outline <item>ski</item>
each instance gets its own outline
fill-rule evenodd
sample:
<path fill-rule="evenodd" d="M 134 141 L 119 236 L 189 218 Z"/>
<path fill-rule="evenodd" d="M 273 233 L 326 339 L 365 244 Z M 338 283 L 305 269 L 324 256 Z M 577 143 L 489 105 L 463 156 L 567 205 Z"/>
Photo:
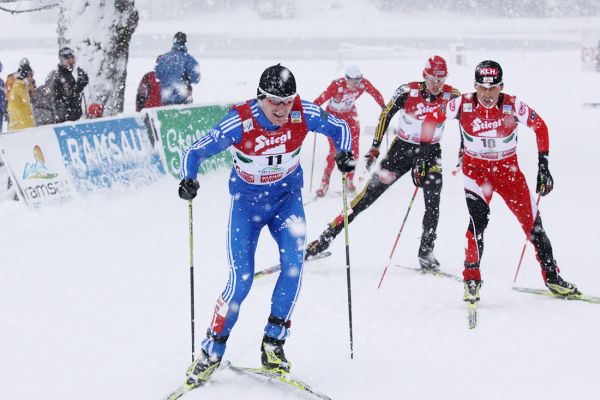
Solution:
<path fill-rule="evenodd" d="M 596 108 L 600 107 L 600 103 L 596 102 L 585 102 L 583 105 L 584 108 Z"/>
<path fill-rule="evenodd" d="M 178 389 L 170 394 L 166 397 L 165 396 L 164 400 L 176 400 L 182 397 L 186 392 L 190 391 L 191 390 L 184 386 L 186 385 L 181 385 Z"/>
<path fill-rule="evenodd" d="M 315 195 L 314 194 L 311 198 L 303 202 L 303 206 L 304 206 L 311 204 L 321 198 Z"/>
<path fill-rule="evenodd" d="M 404 265 L 396 264 L 397 267 L 419 272 L 423 274 L 424 275 L 431 275 L 435 276 L 448 278 L 458 282 L 463 282 L 463 279 L 457 276 L 443 271 L 437 270 L 428 270 L 420 268 L 409 266 Z"/>
<path fill-rule="evenodd" d="M 577 300 L 596 304 L 600 304 L 600 297 L 591 296 L 580 292 L 575 293 L 577 294 L 565 296 L 553 293 L 548 290 L 544 289 L 537 289 L 522 287 L 512 287 L 512 289 L 519 292 L 535 294 L 554 298 L 568 300 Z"/>
<path fill-rule="evenodd" d="M 468 308 L 468 317 L 469 329 L 475 329 L 477 325 L 477 310 L 478 302 L 467 302 Z"/>
<path fill-rule="evenodd" d="M 258 271 L 254 273 L 254 278 L 261 278 L 270 275 L 279 271 L 281 267 L 279 263 L 272 266 Z M 323 252 L 318 254 L 310 257 L 305 260 L 305 263 L 317 260 L 331 256 L 332 253 L 328 251 Z"/>
<path fill-rule="evenodd" d="M 247 375 L 258 378 L 265 378 L 271 381 L 283 383 L 292 387 L 310 394 L 317 399 L 328 400 L 332 400 L 332 398 L 318 391 L 308 384 L 287 374 L 283 374 L 259 368 L 253 368 L 234 366 L 229 361 L 225 361 L 224 366 L 241 375 Z"/>

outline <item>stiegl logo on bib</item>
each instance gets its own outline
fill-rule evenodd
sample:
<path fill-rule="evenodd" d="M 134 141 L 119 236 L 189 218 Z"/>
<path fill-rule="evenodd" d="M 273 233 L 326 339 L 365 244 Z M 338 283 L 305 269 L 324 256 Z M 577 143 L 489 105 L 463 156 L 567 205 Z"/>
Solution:
<path fill-rule="evenodd" d="M 255 141 L 255 145 L 254 152 L 257 152 L 265 148 L 268 148 L 274 146 L 278 146 L 285 143 L 291 139 L 291 133 L 290 131 L 277 137 L 268 138 L 263 135 L 256 137 Z"/>
<path fill-rule="evenodd" d="M 489 130 L 496 129 L 501 126 L 502 126 L 502 118 L 492 121 L 482 121 L 481 119 L 477 118 L 476 118 L 471 124 L 473 128 L 473 132 L 477 132 L 481 130 Z"/>

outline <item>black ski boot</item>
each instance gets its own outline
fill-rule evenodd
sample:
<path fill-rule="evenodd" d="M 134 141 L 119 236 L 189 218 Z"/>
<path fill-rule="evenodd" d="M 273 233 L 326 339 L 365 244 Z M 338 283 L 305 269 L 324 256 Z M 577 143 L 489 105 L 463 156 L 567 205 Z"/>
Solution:
<path fill-rule="evenodd" d="M 327 249 L 330 244 L 341 231 L 343 227 L 343 223 L 340 227 L 338 224 L 333 223 L 324 231 L 322 233 L 318 239 L 311 242 L 306 246 L 305 253 L 305 260 L 309 259 L 309 258 L 321 253 Z"/>
<path fill-rule="evenodd" d="M 215 370 L 219 367 L 221 360 L 212 358 L 208 355 L 204 349 L 202 349 L 202 353 L 192 364 L 188 369 L 186 373 L 187 377 L 185 385 L 189 390 L 201 386 L 208 381 Z"/>
<path fill-rule="evenodd" d="M 261 361 L 264 369 L 283 374 L 289 373 L 292 364 L 286 359 L 283 347 L 285 340 L 280 340 L 272 338 L 266 335 L 264 335 L 261 347 Z"/>
<path fill-rule="evenodd" d="M 433 253 L 434 242 L 436 238 L 436 234 L 423 234 L 421 240 L 421 244 L 419 248 L 418 257 L 419 262 L 420 266 L 423 271 L 439 271 L 440 265 L 439 261 L 435 257 Z"/>
<path fill-rule="evenodd" d="M 440 265 L 439 261 L 434 256 L 433 252 L 423 253 L 419 252 L 418 258 L 420 266 L 423 271 L 439 271 Z"/>
<path fill-rule="evenodd" d="M 544 278 L 546 287 L 553 293 L 558 295 L 565 296 L 574 295 L 579 293 L 577 286 L 573 284 L 562 279 L 558 273 L 557 268 L 553 268 L 547 271 L 544 271 Z"/>

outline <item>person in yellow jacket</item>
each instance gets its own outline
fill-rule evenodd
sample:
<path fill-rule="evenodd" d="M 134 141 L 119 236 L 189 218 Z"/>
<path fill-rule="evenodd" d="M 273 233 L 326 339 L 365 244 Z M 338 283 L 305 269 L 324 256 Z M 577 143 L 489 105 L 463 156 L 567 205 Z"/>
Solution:
<path fill-rule="evenodd" d="M 19 75 L 19 71 L 23 68 L 27 68 L 31 69 L 30 63 L 27 58 L 22 58 L 19 65 L 17 72 L 10 73 L 7 77 L 5 86 L 6 92 L 6 96 L 8 97 L 14 83 Z M 33 77 L 33 69 L 32 72 L 32 77 L 26 82 L 28 91 L 30 96 L 33 97 L 36 89 L 36 83 Z"/>
<path fill-rule="evenodd" d="M 8 130 L 11 131 L 34 127 L 36 126 L 33 114 L 31 99 L 28 87 L 33 79 L 33 71 L 29 65 L 22 65 L 17 72 L 17 76 L 8 95 L 8 109 L 9 119 Z"/>

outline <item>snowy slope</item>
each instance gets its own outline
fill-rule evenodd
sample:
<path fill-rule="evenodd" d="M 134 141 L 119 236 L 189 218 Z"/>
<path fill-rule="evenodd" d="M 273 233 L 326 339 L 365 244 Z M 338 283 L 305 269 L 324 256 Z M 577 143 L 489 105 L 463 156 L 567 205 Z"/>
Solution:
<path fill-rule="evenodd" d="M 345 257 L 342 235 L 332 244 L 333 257 L 306 265 L 303 288 L 285 351 L 293 364 L 293 372 L 335 399 L 459 399 L 472 396 L 483 399 L 596 399 L 600 394 L 597 370 L 600 309 L 596 305 L 561 301 L 514 292 L 510 288 L 525 236 L 499 196 L 494 198 L 482 267 L 484 283 L 477 330 L 468 331 L 461 283 L 391 267 L 380 291 L 376 288 L 414 187 L 405 176 L 350 226 L 355 359 L 349 358 Z M 176 181 L 166 178 L 151 187 L 32 212 L 19 203 L 1 202 L 0 302 L 2 306 L 0 352 L 0 398 L 29 400 L 88 399 L 160 399 L 179 384 L 190 361 L 189 280 L 186 203 L 176 196 Z M 596 212 L 595 150 L 600 146 L 598 111 L 581 109 L 582 100 L 599 76 L 581 73 L 578 47 L 538 51 L 471 50 L 466 68 L 451 66 L 449 82 L 464 91 L 471 90 L 473 65 L 485 58 L 497 59 L 504 67 L 507 92 L 518 96 L 538 111 L 550 126 L 551 144 L 550 168 L 556 181 L 555 191 L 541 201 L 541 213 L 564 277 L 591 294 L 600 295 L 599 255 L 594 251 L 600 217 Z M 197 348 L 227 277 L 225 242 L 228 207 L 227 170 L 202 179 L 200 193 L 194 203 Z M 261 70 L 280 60 L 295 73 L 302 96 L 312 100 L 341 70 L 334 59 L 208 59 L 202 62 L 204 76 L 198 100 L 203 102 L 242 99 L 252 96 Z M 464 236 L 468 220 L 460 177 L 451 177 L 459 141 L 455 122 L 447 127 L 443 143 L 445 179 L 436 253 L 446 271 L 461 274 Z M 255 282 L 228 344 L 227 358 L 240 365 L 259 366 L 259 345 L 268 313 L 274 276 Z M 418 79 L 426 57 L 436 52 L 448 56 L 447 47 L 417 49 L 410 58 L 354 60 L 388 99 L 399 84 Z M 215 376 L 213 384 L 185 397 L 192 399 L 253 399 L 308 398 L 274 385 L 264 385 L 224 370 Z M 419 193 L 392 263 L 415 265 L 423 207 Z M 309 239 L 314 239 L 341 208 L 341 197 L 332 195 L 306 207 Z M 533 132 L 521 130 L 519 156 L 530 185 L 534 184 L 537 160 Z M 521 286 L 543 287 L 532 249 L 528 247 L 519 279 Z M 257 253 L 257 267 L 276 263 L 276 248 L 268 233 L 262 234 Z M 363 126 L 375 125 L 379 107 L 366 96 L 357 102 Z M 322 173 L 326 142 L 318 137 L 315 185 Z M 307 185 L 310 174 L 312 139 L 309 135 L 302 155 Z M 130 71 L 143 72 L 152 65 L 153 57 L 132 58 Z M 53 57 L 40 48 L 31 56 L 52 63 Z M 362 137 L 363 154 L 372 138 Z M 127 88 L 133 94 L 136 81 Z"/>

